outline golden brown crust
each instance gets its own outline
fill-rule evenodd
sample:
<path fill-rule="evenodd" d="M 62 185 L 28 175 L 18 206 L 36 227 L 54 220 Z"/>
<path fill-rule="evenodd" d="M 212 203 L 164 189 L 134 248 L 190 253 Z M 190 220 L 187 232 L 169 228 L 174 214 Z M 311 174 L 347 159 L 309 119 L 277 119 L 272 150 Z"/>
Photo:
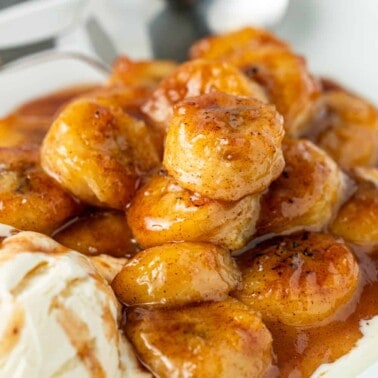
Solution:
<path fill-rule="evenodd" d="M 286 132 L 290 135 L 299 135 L 304 132 L 313 113 L 315 102 L 320 93 L 319 83 L 308 72 L 304 58 L 297 56 L 289 49 L 288 45 L 271 34 L 261 29 L 246 28 L 235 32 L 207 38 L 196 43 L 191 49 L 191 57 L 196 59 L 200 57 L 228 62 L 242 69 L 252 79 L 256 81 L 266 89 L 269 99 L 277 108 L 280 113 L 284 116 Z"/>
<path fill-rule="evenodd" d="M 318 116 L 309 131 L 316 143 L 330 155 L 344 170 L 350 170 L 358 166 L 376 166 L 378 163 L 378 111 L 376 107 L 365 100 L 343 89 L 336 89 L 325 92 L 319 100 L 318 107 L 320 116 Z"/>
<path fill-rule="evenodd" d="M 317 81 L 309 72 L 305 61 L 274 35 L 256 28 L 246 28 L 238 31 L 204 39 L 191 47 L 191 60 L 179 66 L 169 61 L 133 61 L 126 57 L 117 58 L 106 86 L 71 90 L 33 101 L 0 121 L 0 146 L 24 146 L 10 149 L 0 148 L 0 221 L 22 228 L 50 233 L 58 226 L 55 237 L 63 246 L 34 231 L 27 233 L 5 227 L 0 244 L 11 252 L 25 251 L 61 254 L 74 249 L 86 254 L 95 266 L 88 274 L 95 278 L 101 291 L 104 277 L 126 308 L 122 324 L 143 363 L 158 377 L 269 377 L 272 360 L 272 336 L 261 320 L 265 321 L 272 332 L 276 374 L 310 376 L 320 363 L 331 362 L 349 351 L 362 335 L 359 329 L 360 319 L 371 319 L 376 313 L 378 230 L 378 114 L 376 107 L 330 80 Z M 91 375 L 105 376 L 107 372 L 92 355 L 91 346 L 98 336 L 90 339 L 84 323 L 67 311 L 58 319 Z M 6 331 L 0 354 L 6 355 L 19 341 L 18 328 L 28 314 L 19 313 Z M 62 227 L 62 223 L 83 209 L 63 188 L 98 209 L 91 208 Z M 342 168 L 357 181 L 358 191 L 346 202 L 348 178 Z M 46 132 L 42 153 L 44 167 L 50 178 L 39 168 L 38 147 L 24 147 L 28 143 L 40 144 Z M 104 338 L 114 344 L 121 334 L 107 324 Z M 235 259 L 229 253 L 239 254 L 254 235 L 253 245 L 268 240 Z M 110 323 L 113 315 L 105 307 L 96 320 Z M 344 242 L 331 235 L 337 235 L 352 243 L 358 259 Z M 72 287 L 70 283 L 63 291 L 65 298 Z M 164 167 L 161 161 L 166 136 Z M 313 233 L 328 228 L 329 234 Z M 72 333 L 71 322 L 80 332 Z M 307 139 L 288 139 L 305 135 Z"/>
<path fill-rule="evenodd" d="M 126 264 L 113 281 L 112 286 L 119 300 L 128 306 L 141 305 L 151 305 L 163 307 L 170 307 L 212 300 L 223 300 L 227 298 L 229 292 L 237 287 L 240 282 L 240 274 L 234 261 L 230 256 L 229 252 L 219 247 L 206 243 L 169 243 L 142 251 L 130 260 Z"/>
<path fill-rule="evenodd" d="M 135 61 L 126 56 L 119 56 L 113 64 L 112 71 L 108 81 L 110 85 L 135 86 L 155 86 L 175 69 L 177 65 L 175 62 L 167 60 L 147 60 Z"/>
<path fill-rule="evenodd" d="M 219 92 L 215 92 L 185 100 L 175 106 L 174 115 L 167 135 L 163 163 L 169 174 L 175 178 L 181 186 L 185 188 L 210 198 L 228 201 L 235 201 L 247 195 L 263 191 L 281 173 L 284 163 L 281 147 L 281 143 L 284 135 L 282 117 L 275 111 L 274 107 L 253 99 L 229 95 Z"/>
<path fill-rule="evenodd" d="M 191 59 L 196 59 L 205 56 L 209 59 L 217 59 L 224 56 L 231 56 L 236 53 L 238 53 L 242 50 L 257 49 L 262 46 L 267 45 L 271 45 L 287 49 L 289 48 L 288 44 L 281 40 L 271 33 L 265 30 L 251 27 L 247 27 L 242 29 L 231 32 L 221 35 L 207 37 L 196 42 L 191 48 L 189 54 Z"/>
<path fill-rule="evenodd" d="M 264 92 L 256 83 L 249 79 L 239 70 L 235 67 L 227 63 L 219 62 L 202 59 L 187 62 L 179 66 L 173 73 L 163 80 L 143 107 L 144 112 L 155 122 L 164 133 L 168 129 L 173 113 L 173 106 L 184 99 L 218 91 L 234 95 L 252 97 L 260 100 L 266 102 L 266 97 Z"/>
<path fill-rule="evenodd" d="M 53 180 L 44 173 L 39 163 L 39 148 L 30 146 L 20 147 L 0 148 L 0 223 L 7 224 L 22 230 L 42 232 L 48 234 L 64 223 L 70 218 L 78 214 L 81 208 L 77 200 L 76 200 L 66 192 Z"/>
<path fill-rule="evenodd" d="M 162 377 L 183 376 L 198 377 L 218 377 L 222 378 L 231 377 L 262 377 L 271 364 L 271 335 L 258 316 L 250 308 L 232 299 L 224 302 L 207 303 L 196 306 L 167 310 L 150 310 L 138 308 L 128 311 L 125 330 L 127 335 L 134 345 L 138 354 L 155 375 Z"/>
<path fill-rule="evenodd" d="M 238 201 L 230 202 L 213 200 L 192 192 L 183 188 L 171 177 L 162 171 L 158 174 L 153 175 L 147 183 L 137 191 L 127 212 L 127 219 L 133 234 L 139 244 L 145 248 L 162 244 L 168 242 L 181 241 L 204 242 L 210 242 L 232 250 L 240 249 L 248 242 L 253 235 L 260 208 L 259 201 L 260 195 L 247 196 Z"/>
<path fill-rule="evenodd" d="M 117 104 L 111 105 L 106 101 L 85 99 L 79 99 L 67 106 L 56 119 L 43 142 L 41 153 L 43 169 L 64 187 L 82 200 L 93 205 L 118 209 L 124 209 L 135 192 L 139 175 L 150 170 L 160 163 L 159 155 L 148 129 L 144 122 L 132 117 L 124 112 Z"/>
<path fill-rule="evenodd" d="M 300 230 L 320 231 L 324 229 L 332 219 L 342 202 L 347 199 L 348 187 L 347 179 L 332 159 L 323 151 L 309 141 L 305 140 L 286 139 L 283 144 L 283 151 L 285 162 L 285 168 L 280 177 L 271 184 L 266 194 L 262 196 L 260 217 L 257 224 L 256 237 L 281 234 L 288 234 Z"/>
<path fill-rule="evenodd" d="M 123 212 L 111 211 L 92 211 L 78 218 L 65 227 L 53 235 L 54 239 L 63 245 L 69 248 L 90 256 L 104 254 L 116 257 L 130 257 L 137 253 L 138 249 L 130 229 L 128 226 L 126 218 Z"/>
<path fill-rule="evenodd" d="M 281 322 L 288 325 L 299 326 L 315 325 L 331 316 L 351 299 L 356 290 L 359 278 L 359 266 L 353 254 L 347 246 L 330 235 L 318 233 L 302 233 L 296 235 L 277 238 L 266 242 L 240 256 L 238 260 L 238 264 L 243 276 L 243 289 L 234 292 L 235 297 L 260 312 L 266 321 Z"/>
<path fill-rule="evenodd" d="M 365 169 L 359 169 L 359 180 L 358 189 L 354 196 L 347 201 L 341 208 L 336 218 L 330 227 L 330 231 L 334 234 L 340 236 L 346 240 L 355 244 L 374 247 L 378 246 L 378 169 L 370 168 Z"/>

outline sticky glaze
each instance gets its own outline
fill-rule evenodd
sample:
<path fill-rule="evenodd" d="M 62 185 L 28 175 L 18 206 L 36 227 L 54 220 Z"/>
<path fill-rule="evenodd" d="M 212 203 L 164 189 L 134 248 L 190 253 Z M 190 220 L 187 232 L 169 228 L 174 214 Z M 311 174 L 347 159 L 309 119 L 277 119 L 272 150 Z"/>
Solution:
<path fill-rule="evenodd" d="M 346 308 L 345 313 L 339 315 L 338 319 L 324 326 L 302 329 L 272 323 L 267 325 L 273 336 L 273 347 L 277 357 L 277 364 L 281 377 L 308 377 L 322 364 L 332 362 L 349 352 L 362 336 L 360 328 L 360 321 L 370 319 L 378 314 L 378 255 L 369 255 L 361 248 L 354 248 L 359 262 L 362 279 L 360 293 L 355 300 L 355 310 L 350 315 L 350 308 Z"/>

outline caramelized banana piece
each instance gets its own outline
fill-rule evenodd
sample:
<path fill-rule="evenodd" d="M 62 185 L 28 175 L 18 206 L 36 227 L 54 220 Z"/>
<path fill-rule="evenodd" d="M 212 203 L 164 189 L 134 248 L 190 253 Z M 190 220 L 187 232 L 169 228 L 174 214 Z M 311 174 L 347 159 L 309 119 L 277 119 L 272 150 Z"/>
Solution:
<path fill-rule="evenodd" d="M 39 148 L 30 146 L 24 147 L 0 148 L 0 223 L 7 224 L 22 230 L 42 232 L 48 234 L 74 216 L 80 211 L 79 203 L 67 193 L 53 180 L 45 174 L 39 164 Z"/>
<path fill-rule="evenodd" d="M 149 182 L 139 189 L 132 201 L 127 213 L 127 219 L 133 234 L 139 244 L 145 248 L 162 244 L 166 242 L 182 241 L 203 242 L 210 242 L 224 247 L 230 250 L 236 250 L 244 247 L 254 234 L 255 226 L 260 210 L 260 195 L 249 195 L 238 201 L 228 202 L 212 200 L 182 188 L 173 178 L 161 171 L 150 178 Z"/>
<path fill-rule="evenodd" d="M 115 60 L 109 80 L 109 84 L 114 85 L 121 85 L 128 86 L 132 85 L 153 86 L 157 85 L 160 81 L 170 74 L 177 66 L 176 62 L 165 60 L 158 60 L 134 61 L 126 56 L 120 56 Z"/>
<path fill-rule="evenodd" d="M 172 118 L 173 106 L 182 100 L 189 98 L 216 91 L 220 91 L 229 94 L 256 98 L 266 103 L 266 97 L 262 88 L 256 83 L 249 79 L 239 70 L 235 67 L 226 63 L 200 59 L 187 62 L 178 67 L 174 72 L 161 82 L 161 83 L 153 93 L 150 100 L 143 107 L 144 111 L 156 124 L 164 133 L 166 131 Z"/>
<path fill-rule="evenodd" d="M 376 187 L 378 187 L 378 168 L 372 167 L 357 167 L 352 171 L 359 182 L 367 182 L 372 184 Z"/>
<path fill-rule="evenodd" d="M 125 218 L 123 212 L 109 211 L 94 211 L 80 217 L 59 231 L 54 235 L 54 239 L 64 246 L 82 253 L 89 256 L 104 254 L 116 257 L 130 257 L 137 253 L 137 246 L 133 239 L 133 236 Z"/>
<path fill-rule="evenodd" d="M 13 147 L 33 144 L 40 145 L 52 122 L 56 113 L 63 105 L 67 103 L 75 97 L 94 90 L 94 86 L 80 86 L 58 91 L 47 95 L 48 96 L 39 97 L 20 106 L 11 114 L 0 120 L 0 147 Z"/>
<path fill-rule="evenodd" d="M 107 86 L 99 88 L 86 95 L 85 98 L 93 101 L 97 101 L 104 105 L 112 106 L 117 105 L 121 107 L 123 111 L 135 118 L 144 121 L 148 130 L 148 134 L 150 134 L 160 158 L 163 153 L 163 149 L 164 139 L 160 132 L 154 126 L 142 111 L 142 107 L 150 97 L 152 92 L 152 87 L 145 85 L 136 85 L 122 86 L 116 85 L 118 86 Z"/>
<path fill-rule="evenodd" d="M 141 109 L 142 105 L 146 102 L 151 95 L 152 89 L 147 86 L 105 86 L 92 91 L 84 97 L 93 101 L 97 101 L 110 106 L 119 105 L 127 114 L 143 119 L 143 115 Z"/>
<path fill-rule="evenodd" d="M 119 300 L 127 306 L 142 305 L 156 305 L 166 307 L 178 306 L 195 302 L 200 302 L 213 300 L 217 301 L 226 299 L 229 292 L 237 287 L 240 282 L 240 273 L 228 251 L 208 243 L 170 243 L 144 250 L 129 260 L 113 281 L 112 286 Z"/>
<path fill-rule="evenodd" d="M 342 89 L 336 90 L 325 91 L 318 103 L 319 108 L 323 113 L 312 126 L 311 133 L 315 135 L 315 142 L 322 148 L 329 153 L 342 168 L 346 170 L 350 170 L 358 166 L 376 166 L 378 163 L 378 111 L 376 107 L 365 100 Z"/>
<path fill-rule="evenodd" d="M 240 378 L 261 377 L 269 370 L 272 361 L 271 336 L 258 315 L 248 307 L 237 301 L 231 299 L 223 302 L 207 303 L 190 307 L 166 310 L 151 310 L 140 308 L 128 310 L 125 328 L 127 335 L 134 345 L 139 356 L 147 367 L 158 377 L 216 377 L 223 378 L 236 377 Z"/>
<path fill-rule="evenodd" d="M 209 59 L 218 59 L 222 57 L 232 56 L 247 50 L 255 50 L 265 45 L 271 45 L 276 47 L 280 47 L 284 49 L 289 49 L 289 45 L 285 42 L 273 34 L 263 29 L 247 27 L 220 35 L 210 36 L 196 42 L 191 48 L 189 53 L 191 58 L 194 59 L 205 56 Z"/>
<path fill-rule="evenodd" d="M 261 212 L 257 227 L 256 235 L 261 237 L 270 235 L 287 234 L 300 230 L 319 231 L 326 227 L 346 197 L 348 191 L 347 178 L 332 159 L 323 151 L 308 140 L 288 140 L 283 143 L 283 152 L 286 165 L 283 172 L 279 178 L 271 184 L 267 193 L 263 195 L 261 203 Z"/>
<path fill-rule="evenodd" d="M 317 324 L 332 316 L 350 300 L 355 292 L 359 281 L 359 267 L 353 254 L 347 246 L 330 235 L 318 233 L 305 233 L 277 238 L 264 243 L 240 256 L 238 263 L 243 275 L 243 288 L 234 292 L 234 296 L 257 311 L 261 312 L 263 319 L 269 322 L 279 322 L 294 326 L 308 326 Z"/>
<path fill-rule="evenodd" d="M 378 169 L 374 168 L 360 168 L 357 174 L 360 180 L 358 190 L 351 199 L 343 205 L 338 214 L 330 229 L 333 234 L 343 237 L 346 240 L 356 244 L 370 246 L 378 246 Z"/>
<path fill-rule="evenodd" d="M 145 123 L 125 113 L 117 104 L 111 105 L 107 102 L 98 101 L 87 99 L 78 99 L 67 106 L 59 115 L 51 127 L 43 143 L 41 152 L 43 169 L 65 188 L 82 200 L 96 206 L 118 209 L 124 209 L 134 194 L 140 174 L 148 171 L 160 163 L 159 154 L 155 146 L 151 135 Z"/>
<path fill-rule="evenodd" d="M 238 31 L 222 35 L 209 37 L 198 42 L 191 48 L 190 53 L 191 58 L 204 58 L 218 60 L 230 63 L 243 70 L 246 74 L 264 87 L 271 102 L 276 105 L 278 111 L 284 116 L 286 133 L 295 136 L 302 134 L 307 127 L 315 107 L 315 101 L 320 93 L 320 87 L 318 83 L 309 73 L 304 58 L 296 55 L 291 51 L 288 45 L 271 34 L 263 30 L 251 28 L 246 28 Z"/>
<path fill-rule="evenodd" d="M 257 100 L 229 95 L 219 92 L 215 92 L 182 101 L 174 107 L 174 115 L 167 135 L 163 163 L 170 175 L 174 177 L 181 186 L 185 188 L 210 198 L 228 201 L 235 201 L 247 195 L 257 193 L 266 189 L 269 185 L 281 172 L 284 165 L 281 144 L 284 135 L 282 119 L 273 106 L 265 104 Z"/>
<path fill-rule="evenodd" d="M 51 123 L 50 119 L 43 117 L 30 117 L 14 114 L 0 120 L 0 147 L 14 147 L 33 144 L 37 145 L 41 144 L 44 137 Z"/>

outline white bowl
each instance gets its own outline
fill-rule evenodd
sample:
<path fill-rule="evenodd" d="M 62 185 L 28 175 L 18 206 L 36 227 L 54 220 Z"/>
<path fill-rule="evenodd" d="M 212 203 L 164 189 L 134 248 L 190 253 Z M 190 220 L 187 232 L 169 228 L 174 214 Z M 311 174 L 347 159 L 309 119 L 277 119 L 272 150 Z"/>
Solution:
<path fill-rule="evenodd" d="M 0 69 L 0 117 L 4 116 L 11 112 L 17 106 L 34 98 L 62 88 L 79 85 L 104 83 L 108 74 L 107 69 L 100 63 L 96 61 L 77 54 L 50 52 L 39 54 L 29 57 L 8 65 Z"/>
<path fill-rule="evenodd" d="M 14 5 L 4 9 L 0 13 L 0 49 L 15 47 L 45 40 L 56 36 L 66 31 L 81 21 L 81 18 L 85 10 L 85 6 L 88 4 L 88 0 L 28 0 L 30 1 Z"/>

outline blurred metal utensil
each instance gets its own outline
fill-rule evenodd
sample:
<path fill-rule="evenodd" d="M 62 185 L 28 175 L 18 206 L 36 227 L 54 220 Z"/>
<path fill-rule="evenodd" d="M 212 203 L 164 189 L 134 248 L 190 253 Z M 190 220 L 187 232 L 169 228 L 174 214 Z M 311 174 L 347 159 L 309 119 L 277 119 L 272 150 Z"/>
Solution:
<path fill-rule="evenodd" d="M 102 62 L 110 66 L 116 58 L 118 54 L 115 46 L 113 42 L 109 36 L 101 25 L 96 18 L 92 17 L 87 20 L 86 27 L 93 49 Z"/>
<path fill-rule="evenodd" d="M 0 49 L 11 48 L 35 43 L 49 39 L 54 38 L 78 24 L 79 25 L 89 0 L 31 0 L 4 8 L 0 13 Z"/>
<path fill-rule="evenodd" d="M 31 0 L 27 1 L 23 0 L 0 0 L 0 64 L 4 64 L 25 56 L 45 50 L 50 50 L 56 46 L 56 38 L 64 32 L 76 25 L 79 24 L 89 0 Z"/>
<path fill-rule="evenodd" d="M 110 72 L 108 66 L 98 60 L 88 56 L 78 53 L 64 52 L 54 51 L 48 50 L 50 51 L 44 51 L 30 55 L 25 56 L 14 61 L 8 63 L 4 65 L 0 66 L 0 73 L 3 71 L 11 72 L 13 71 L 22 70 L 30 66 L 33 66 L 47 62 L 52 62 L 52 61 L 68 59 L 80 61 L 87 65 L 92 67 L 94 71 L 95 70 L 106 77 L 108 76 Z"/>
<path fill-rule="evenodd" d="M 160 11 L 150 22 L 149 29 L 149 38 L 151 42 L 154 57 L 162 59 L 172 59 L 181 61 L 186 59 L 187 52 L 190 46 L 197 40 L 209 34 L 216 33 L 221 33 L 250 25 L 254 25 L 266 27 L 274 25 L 284 16 L 289 0 L 263 0 L 265 1 L 251 0 L 165 0 L 167 6 Z"/>
<path fill-rule="evenodd" d="M 55 45 L 54 39 L 50 39 L 31 44 L 28 44 L 24 46 L 19 46 L 11 48 L 0 49 L 0 67 L 3 65 L 23 57 L 29 55 L 37 53 L 46 50 L 52 49 Z"/>
<path fill-rule="evenodd" d="M 154 58 L 161 59 L 170 59 L 180 61 L 187 59 L 187 55 L 188 49 L 194 41 L 208 34 L 208 31 L 205 20 L 202 14 L 198 12 L 200 0 L 166 0 L 167 6 L 149 22 L 149 37 Z"/>
<path fill-rule="evenodd" d="M 28 1 L 29 0 L 1 0 L 0 5 L 0 10 L 17 4 Z"/>

